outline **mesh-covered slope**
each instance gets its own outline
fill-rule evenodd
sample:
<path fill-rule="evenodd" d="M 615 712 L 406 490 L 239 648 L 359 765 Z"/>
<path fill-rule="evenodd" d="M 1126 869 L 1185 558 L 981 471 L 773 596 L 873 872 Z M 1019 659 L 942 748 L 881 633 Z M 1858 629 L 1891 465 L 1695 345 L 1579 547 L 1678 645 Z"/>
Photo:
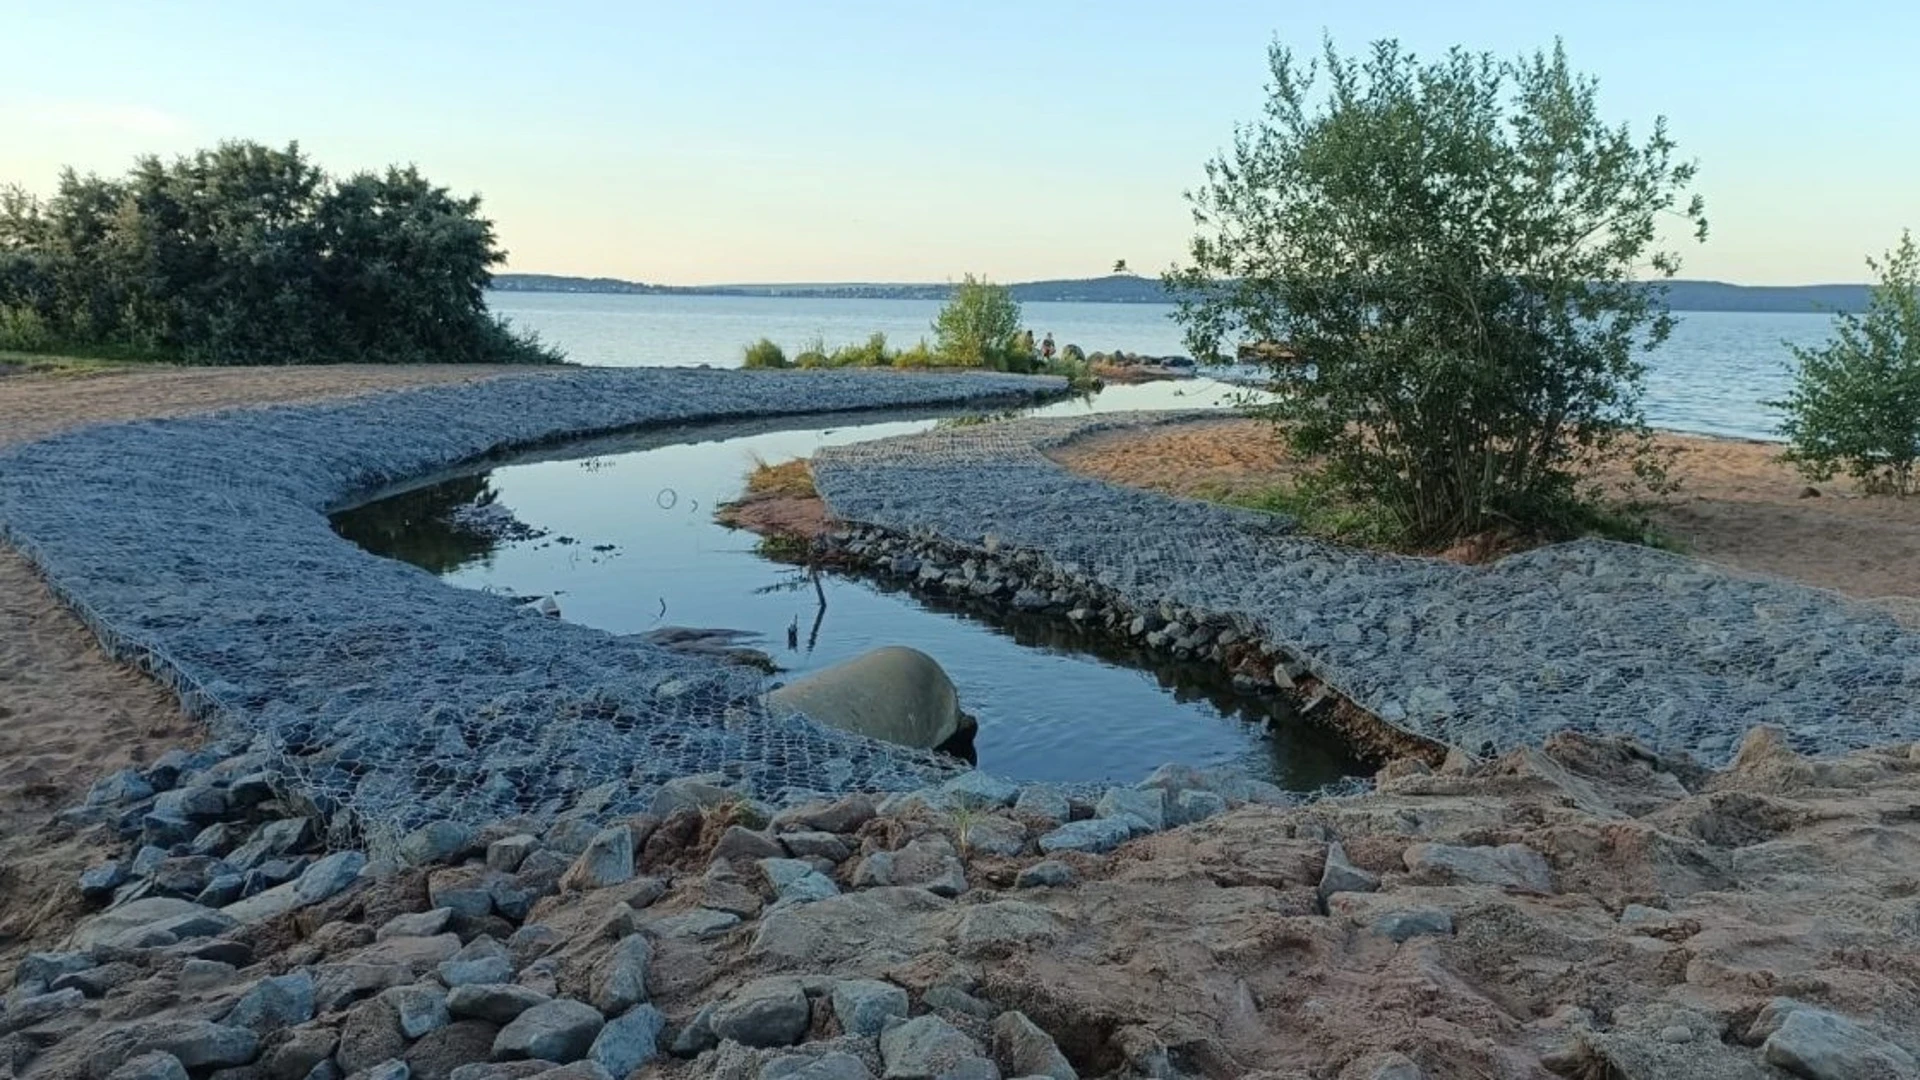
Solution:
<path fill-rule="evenodd" d="M 828 449 L 815 460 L 816 484 L 838 517 L 903 533 L 930 533 L 961 547 L 1025 549 L 1080 568 L 1142 609 L 1170 603 L 1244 620 L 1357 704 L 1408 731 L 1477 753 L 1535 743 L 1561 728 L 1628 734 L 1659 750 L 1687 750 L 1714 764 L 1725 760 L 1747 727 L 1780 724 L 1803 752 L 1830 753 L 1920 737 L 1920 639 L 1881 610 L 1783 581 L 1736 575 L 1698 561 L 1636 546 L 1590 541 L 1547 547 L 1481 567 L 1365 553 L 1298 536 L 1272 518 L 1113 486 L 1069 474 L 1044 457 L 1042 450 L 1102 426 L 1176 419 L 1022 419 Z"/>
<path fill-rule="evenodd" d="M 1059 381 L 953 374 L 588 369 L 401 392 L 373 398 L 86 428 L 0 452 L 0 535 L 23 550 L 115 655 L 138 663 L 171 686 L 221 733 L 268 734 L 303 793 L 325 807 L 347 807 L 365 830 L 398 831 L 433 817 L 483 821 L 521 812 L 552 812 L 587 795 L 611 814 L 643 806 L 654 784 L 676 776 L 723 771 L 745 791 L 778 803 L 818 793 L 915 788 L 952 770 L 945 759 L 839 733 L 797 716 L 771 717 L 758 703 L 761 679 L 739 669 L 516 610 L 506 599 L 446 587 L 424 571 L 367 554 L 332 533 L 325 512 L 368 490 L 516 445 L 643 424 L 781 413 L 931 404 L 1057 390 Z"/>

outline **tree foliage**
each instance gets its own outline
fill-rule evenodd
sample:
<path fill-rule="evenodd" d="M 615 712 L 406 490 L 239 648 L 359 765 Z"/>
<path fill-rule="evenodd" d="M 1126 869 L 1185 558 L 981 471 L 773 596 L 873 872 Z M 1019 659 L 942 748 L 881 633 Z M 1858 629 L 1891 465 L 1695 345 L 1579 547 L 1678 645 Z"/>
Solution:
<path fill-rule="evenodd" d="M 8 325 L 36 327 L 35 340 L 0 341 L 3 346 L 116 351 L 200 363 L 438 362 L 526 362 L 558 359 L 534 341 L 515 335 L 486 311 L 483 293 L 503 255 L 475 197 L 456 197 L 408 167 L 333 179 L 308 161 L 295 144 L 281 150 L 246 142 L 231 142 L 168 162 L 145 156 L 118 180 L 63 171 L 55 195 L 42 202 L 13 187 L 0 194 L 0 336 Z"/>
<path fill-rule="evenodd" d="M 1636 279 L 1643 274 L 1672 277 L 1679 261 L 1658 242 L 1662 218 L 1675 217 L 1704 239 L 1703 204 L 1685 194 L 1694 174 L 1659 121 L 1643 139 L 1601 120 L 1594 81 L 1571 72 L 1561 48 L 1508 61 L 1456 49 L 1428 63 L 1386 40 L 1360 58 L 1342 57 L 1329 42 L 1320 61 L 1303 64 L 1278 43 L 1270 49 L 1271 85 L 1261 120 L 1238 130 L 1231 148 L 1207 165 L 1205 185 L 1189 195 L 1197 225 L 1189 267 L 1167 275 L 1191 349 L 1223 361 L 1222 345 L 1251 339 L 1287 342 L 1298 360 L 1275 351 L 1269 367 L 1276 403 L 1268 409 L 1298 453 L 1322 457 L 1326 478 L 1354 496 L 1390 508 L 1414 542 L 1435 542 L 1499 525 L 1551 526 L 1579 508 L 1581 472 L 1597 458 L 1646 445 L 1638 401 L 1644 367 L 1637 354 L 1665 339 L 1671 327 L 1662 292 Z"/>
<path fill-rule="evenodd" d="M 934 320 L 935 349 L 946 362 L 955 366 L 984 367 L 1002 371 L 1027 372 L 1032 370 L 1034 358 L 1031 348 L 1021 349 L 1017 340 L 1021 330 L 1021 307 L 1013 297 L 1010 289 L 967 274 Z"/>
<path fill-rule="evenodd" d="M 1867 259 L 1878 280 L 1864 315 L 1837 313 L 1834 338 L 1818 348 L 1791 347 L 1797 362 L 1793 388 L 1786 399 L 1768 403 L 1786 413 L 1780 432 L 1790 441 L 1786 457 L 1812 479 L 1826 479 L 1843 469 L 1871 493 L 1910 494 L 1916 493 L 1915 461 L 1920 460 L 1920 253 L 1911 234 L 1904 231 L 1898 246 L 1881 260 Z"/>

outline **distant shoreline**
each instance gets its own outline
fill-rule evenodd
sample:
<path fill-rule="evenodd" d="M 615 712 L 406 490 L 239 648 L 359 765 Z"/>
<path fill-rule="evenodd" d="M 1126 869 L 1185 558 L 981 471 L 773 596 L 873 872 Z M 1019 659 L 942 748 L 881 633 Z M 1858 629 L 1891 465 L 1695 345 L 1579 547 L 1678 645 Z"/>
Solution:
<path fill-rule="evenodd" d="M 513 273 L 496 275 L 490 288 L 500 292 L 623 295 L 721 296 L 772 299 L 849 299 L 943 301 L 951 295 L 951 284 L 874 283 L 766 284 L 670 286 L 603 278 Z M 1830 284 L 1795 286 L 1749 286 L 1710 281 L 1678 280 L 1666 283 L 1669 306 L 1676 312 L 1735 312 L 1829 314 L 1838 311 L 1857 312 L 1865 309 L 1869 287 L 1863 284 Z M 1130 275 L 1111 275 L 1097 278 L 1013 283 L 1009 287 L 1017 301 L 1140 304 L 1171 304 L 1173 300 L 1157 279 Z"/>

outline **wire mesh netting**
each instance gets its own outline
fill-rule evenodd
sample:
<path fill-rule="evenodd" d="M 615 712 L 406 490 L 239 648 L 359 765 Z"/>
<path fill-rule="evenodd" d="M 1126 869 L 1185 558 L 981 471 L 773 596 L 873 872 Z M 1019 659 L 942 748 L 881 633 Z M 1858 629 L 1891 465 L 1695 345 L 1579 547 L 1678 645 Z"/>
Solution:
<path fill-rule="evenodd" d="M 1507 751 L 1565 729 L 1630 735 L 1659 751 L 1688 751 L 1709 764 L 1723 763 L 1753 724 L 1779 724 L 1800 751 L 1827 754 L 1920 737 L 1920 637 L 1880 608 L 1781 580 L 1741 575 L 1689 558 L 1638 546 L 1591 540 L 1550 546 L 1481 566 L 1364 552 L 1295 535 L 1285 519 L 1113 486 L 1070 474 L 1045 457 L 1045 449 L 1104 427 L 1192 419 L 1192 415 L 1136 415 L 1132 418 L 1015 419 L 823 450 L 814 463 L 816 486 L 839 518 L 966 548 L 1035 553 L 1146 610 L 1170 604 L 1235 619 L 1305 662 L 1315 675 L 1377 717 L 1414 734 L 1476 753 Z"/>
<path fill-rule="evenodd" d="M 1060 388 L 1059 380 L 961 374 L 719 372 L 695 369 L 590 369 L 397 392 L 380 397 L 84 428 L 0 451 L 0 536 L 23 551 L 115 656 L 151 671 L 219 734 L 261 737 L 298 793 L 369 833 L 396 833 L 435 818 L 482 822 L 522 813 L 549 814 L 586 799 L 609 815 L 643 810 L 657 784 L 680 776 L 720 773 L 744 794 L 779 803 L 850 791 L 915 789 L 955 772 L 953 760 L 845 734 L 796 715 L 769 715 L 758 673 L 522 611 L 506 598 L 451 588 L 417 568 L 370 555 L 334 535 L 326 513 L 378 488 L 515 446 L 636 426 L 717 418 L 1025 397 Z"/>

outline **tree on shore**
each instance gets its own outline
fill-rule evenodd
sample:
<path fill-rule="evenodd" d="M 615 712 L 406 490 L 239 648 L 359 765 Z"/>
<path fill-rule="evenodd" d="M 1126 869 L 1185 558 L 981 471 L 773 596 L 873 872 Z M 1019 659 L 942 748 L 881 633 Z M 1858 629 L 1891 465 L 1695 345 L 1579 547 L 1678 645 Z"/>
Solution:
<path fill-rule="evenodd" d="M 985 367 L 1003 371 L 1026 372 L 1032 369 L 1034 358 L 1030 347 L 1023 351 L 1017 344 L 1021 329 L 1021 308 L 1009 288 L 967 274 L 937 315 L 933 325 L 936 352 L 947 362 L 958 366 Z"/>
<path fill-rule="evenodd" d="M 63 171 L 55 195 L 42 202 L 13 187 L 0 196 L 0 348 L 68 349 L 202 363 L 433 362 L 547 362 L 558 358 L 536 342 L 514 334 L 485 309 L 484 290 L 503 255 L 475 197 L 457 197 L 407 167 L 334 179 L 308 161 L 295 143 L 282 150 L 247 142 L 231 142 L 168 162 L 145 156 L 118 180 Z"/>
<path fill-rule="evenodd" d="M 1909 496 L 1920 489 L 1914 466 L 1920 459 L 1920 253 L 1910 232 L 1904 232 L 1898 245 L 1880 260 L 1866 260 L 1877 277 L 1865 314 L 1836 313 L 1834 338 L 1818 348 L 1790 346 L 1797 363 L 1792 390 L 1784 400 L 1767 403 L 1786 414 L 1780 429 L 1790 444 L 1785 456 L 1810 478 L 1824 481 L 1843 469 L 1869 493 Z"/>
<path fill-rule="evenodd" d="M 1318 63 L 1302 63 L 1278 43 L 1270 49 L 1271 84 L 1263 115 L 1206 167 L 1206 183 L 1188 195 L 1196 222 L 1190 266 L 1166 276 L 1191 348 L 1201 357 L 1227 361 L 1237 341 L 1282 341 L 1297 355 L 1269 362 L 1274 404 L 1265 409 L 1297 452 L 1321 460 L 1322 481 L 1391 513 L 1411 543 L 1432 544 L 1495 527 L 1556 531 L 1581 520 L 1588 507 L 1580 478 L 1597 460 L 1647 447 L 1638 401 L 1645 367 L 1638 354 L 1664 340 L 1672 326 L 1662 292 L 1637 276 L 1672 277 L 1680 262 L 1656 240 L 1661 220 L 1673 216 L 1704 240 L 1704 209 L 1662 120 L 1640 139 L 1600 118 L 1595 81 L 1572 72 L 1561 47 L 1508 61 L 1456 49 L 1429 63 L 1385 40 L 1361 58 L 1344 57 L 1328 42 Z"/>

